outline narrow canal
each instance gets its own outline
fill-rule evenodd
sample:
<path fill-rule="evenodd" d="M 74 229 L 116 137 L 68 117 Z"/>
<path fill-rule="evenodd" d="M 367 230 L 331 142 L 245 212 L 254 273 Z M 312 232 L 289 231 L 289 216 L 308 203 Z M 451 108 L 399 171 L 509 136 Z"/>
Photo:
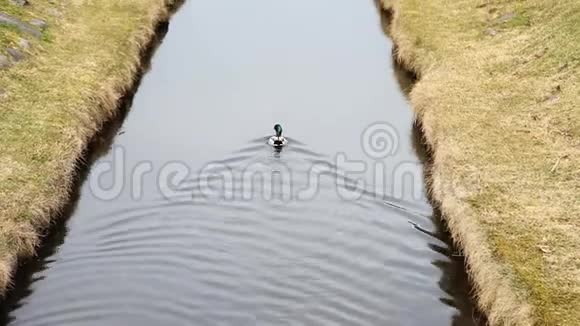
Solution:
<path fill-rule="evenodd" d="M 79 198 L 56 242 L 32 269 L 29 281 L 21 281 L 6 308 L 6 323 L 16 325 L 474 325 L 462 263 L 452 250 L 425 195 L 419 136 L 413 126 L 413 114 L 400 87 L 406 77 L 398 75 L 391 58 L 392 45 L 382 28 L 381 14 L 373 1 L 352 0 L 238 1 L 188 0 L 173 17 L 166 35 L 136 93 L 128 115 L 116 137 L 92 167 L 81 188 Z M 280 151 L 266 145 L 275 123 L 281 123 L 290 143 Z"/>

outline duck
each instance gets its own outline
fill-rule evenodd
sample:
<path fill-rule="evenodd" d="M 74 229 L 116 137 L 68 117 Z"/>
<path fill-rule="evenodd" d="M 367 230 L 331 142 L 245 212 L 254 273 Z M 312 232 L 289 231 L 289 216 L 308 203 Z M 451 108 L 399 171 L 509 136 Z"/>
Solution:
<path fill-rule="evenodd" d="M 277 123 L 274 127 L 274 130 L 276 134 L 274 136 L 270 137 L 268 142 L 270 145 L 278 148 L 283 147 L 287 145 L 288 141 L 282 134 L 283 130 L 281 125 Z"/>

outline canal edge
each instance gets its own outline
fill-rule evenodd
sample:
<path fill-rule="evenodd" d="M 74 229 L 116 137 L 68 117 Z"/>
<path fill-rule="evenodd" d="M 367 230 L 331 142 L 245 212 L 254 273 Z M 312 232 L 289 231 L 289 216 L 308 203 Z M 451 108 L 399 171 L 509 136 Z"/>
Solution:
<path fill-rule="evenodd" d="M 147 72 L 152 56 L 166 32 L 168 23 L 171 17 L 183 4 L 185 0 L 157 0 L 154 7 L 148 8 L 141 19 L 139 27 L 135 32 L 127 35 L 127 42 L 131 44 L 132 54 L 118 59 L 128 73 L 120 78 L 114 79 L 112 83 L 101 86 L 97 92 L 91 95 L 91 101 L 94 105 L 83 108 L 92 121 L 88 127 L 80 120 L 78 126 L 71 126 L 80 130 L 74 143 L 70 159 L 55 164 L 62 168 L 52 171 L 58 184 L 45 187 L 63 189 L 58 191 L 53 191 L 45 198 L 40 198 L 43 203 L 29 209 L 29 222 L 13 228 L 11 233 L 11 215 L 2 217 L 8 220 L 0 228 L 12 245 L 0 255 L 0 299 L 3 301 L 9 298 L 18 285 L 15 281 L 21 269 L 34 262 L 39 249 L 43 249 L 44 239 L 57 229 L 62 228 L 65 219 L 74 208 L 78 190 L 87 173 L 87 169 L 99 154 L 99 148 L 110 145 L 111 133 L 115 134 L 126 114 L 130 103 L 143 75 Z M 66 37 L 66 35 L 60 34 L 56 37 Z M 32 56 L 30 61 L 34 61 L 36 56 Z M 89 2 L 78 5 L 91 5 Z M 15 220 L 21 217 L 15 216 Z"/>
<path fill-rule="evenodd" d="M 413 99 L 413 94 L 409 94 L 411 106 L 421 127 L 424 139 L 428 148 L 430 163 L 429 172 L 426 178 L 427 190 L 434 203 L 441 212 L 446 225 L 449 229 L 454 243 L 462 252 L 465 257 L 466 269 L 474 290 L 473 297 L 478 308 L 484 313 L 488 323 L 492 325 L 506 325 L 531 326 L 537 324 L 533 314 L 533 308 L 529 301 L 527 293 L 519 288 L 515 283 L 513 273 L 507 265 L 501 263 L 493 257 L 493 250 L 491 245 L 486 239 L 485 232 L 475 219 L 469 218 L 472 214 L 469 205 L 457 196 L 454 191 L 447 191 L 451 187 L 457 186 L 449 183 L 443 169 L 441 159 L 437 156 L 438 146 L 433 135 L 433 127 L 427 126 L 424 115 L 427 109 L 423 103 Z M 389 33 L 395 47 L 394 58 L 399 65 L 414 75 L 419 83 L 425 72 L 414 63 L 417 54 L 411 41 L 412 36 L 407 34 L 398 19 L 399 1 L 395 0 L 377 0 L 389 17 Z"/>

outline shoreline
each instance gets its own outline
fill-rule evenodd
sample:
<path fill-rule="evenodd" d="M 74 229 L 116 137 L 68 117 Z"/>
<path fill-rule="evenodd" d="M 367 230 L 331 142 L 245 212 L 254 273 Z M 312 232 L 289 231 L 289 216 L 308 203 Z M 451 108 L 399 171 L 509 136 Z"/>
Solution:
<path fill-rule="evenodd" d="M 416 113 L 429 157 L 429 162 L 425 168 L 427 170 L 426 181 L 432 202 L 441 210 L 443 219 L 450 232 L 453 243 L 464 252 L 467 273 L 474 288 L 474 300 L 477 306 L 485 315 L 491 325 L 533 325 L 531 317 L 531 307 L 518 293 L 514 293 L 515 286 L 501 274 L 502 267 L 492 258 L 490 246 L 486 246 L 484 231 L 475 222 L 463 220 L 461 216 L 466 215 L 465 206 L 458 210 L 456 206 L 462 206 L 460 199 L 447 196 L 448 187 L 455 185 L 445 184 L 445 177 L 438 170 L 436 159 L 437 145 L 434 141 L 433 131 L 423 125 L 424 116 L 415 108 L 411 92 L 408 94 L 412 106 Z M 395 46 L 394 57 L 401 67 L 416 76 L 415 85 L 420 81 L 424 72 L 414 64 L 412 47 L 400 48 L 398 44 L 406 41 L 396 38 L 399 32 L 395 17 L 397 9 L 393 0 L 380 0 L 383 4 L 383 9 L 390 18 L 389 27 L 391 29 L 389 33 Z M 490 284 L 495 284 L 495 289 L 490 289 Z"/>
<path fill-rule="evenodd" d="M 0 156 L 0 181 L 9 180 L 8 184 L 0 187 L 0 290 L 2 295 L 12 286 L 13 274 L 17 270 L 19 263 L 34 256 L 44 234 L 68 206 L 77 178 L 82 178 L 82 171 L 87 162 L 87 155 L 95 155 L 88 150 L 98 139 L 108 124 L 123 115 L 123 103 L 130 98 L 143 73 L 147 70 L 150 58 L 157 46 L 160 30 L 181 4 L 180 0 L 127 1 L 124 6 L 117 6 L 114 0 L 109 4 L 102 4 L 100 9 L 89 3 L 76 4 L 68 8 L 58 17 L 48 20 L 49 28 L 41 39 L 34 41 L 34 47 L 23 61 L 13 63 L 0 79 L 0 87 L 4 93 L 0 103 L 0 116 L 25 124 L 16 135 L 11 135 L 15 127 L 8 122 L 0 125 L 0 136 L 7 141 L 0 149 L 5 149 Z M 79 91 L 83 93 L 72 95 L 66 91 L 78 92 L 71 86 L 58 95 L 71 95 L 71 107 L 61 108 L 62 102 L 69 98 L 50 98 L 44 103 L 26 103 L 28 92 L 50 91 L 50 84 L 72 84 L 86 82 L 85 89 Z M 75 35 L 91 43 L 94 39 L 117 37 L 121 41 L 103 45 L 101 50 L 111 53 L 91 53 L 90 47 L 84 51 L 72 40 L 66 40 L 68 32 L 78 29 L 80 35 Z M 101 14 L 122 25 L 128 14 L 134 19 L 126 29 L 112 32 L 105 26 L 100 26 L 99 17 L 89 18 L 94 10 L 100 10 Z M 35 128 L 43 130 L 36 136 L 49 138 L 38 146 L 49 155 L 36 160 L 28 155 L 43 155 L 32 148 L 30 143 L 9 140 L 23 134 L 38 143 L 39 139 L 34 139 Z M 24 85 L 16 78 L 28 74 L 45 77 L 50 68 L 56 69 L 44 90 L 41 85 Z M 29 7 L 17 8 L 24 17 L 35 15 L 26 12 L 44 8 L 45 4 L 39 0 Z M 40 126 L 46 123 L 57 132 L 50 132 Z M 70 63 L 61 62 L 68 55 L 74 56 Z M 52 112 L 37 113 L 35 106 Z M 54 60 L 56 65 L 47 68 L 42 65 L 50 65 Z M 23 171 L 29 171 L 28 176 L 22 176 Z M 29 187 L 22 187 L 28 183 L 34 183 Z M 75 70 L 69 74 L 63 70 Z M 36 102 L 36 97 L 27 101 Z M 23 157 L 16 157 L 23 152 Z"/>
<path fill-rule="evenodd" d="M 534 97 L 533 88 L 523 89 L 513 82 L 498 86 L 494 85 L 504 71 L 491 71 L 489 77 L 478 71 L 491 61 L 509 58 L 520 64 L 518 56 L 504 43 L 493 43 L 494 39 L 504 37 L 529 52 L 533 36 L 526 38 L 534 20 L 529 9 L 500 3 L 481 3 L 463 0 L 456 4 L 438 2 L 423 6 L 417 1 L 381 0 L 384 10 L 391 15 L 390 34 L 397 48 L 396 58 L 402 66 L 417 75 L 418 81 L 410 95 L 410 102 L 421 124 L 432 155 L 429 185 L 431 195 L 442 211 L 455 243 L 465 254 L 468 274 L 475 288 L 474 300 L 491 325 L 577 325 L 580 321 L 579 277 L 571 271 L 580 259 L 574 249 L 579 243 L 574 228 L 578 228 L 578 220 L 568 215 L 568 209 L 574 212 L 574 183 L 570 193 L 557 189 L 571 185 L 566 180 L 579 172 L 573 165 L 578 162 L 578 146 L 574 146 L 574 133 L 578 116 L 567 108 L 552 113 L 551 120 L 562 118 L 569 121 L 570 138 L 564 139 L 555 136 L 552 143 L 511 148 L 492 138 L 505 138 L 510 129 L 498 129 L 488 122 L 490 118 L 505 118 L 505 110 L 493 109 L 508 104 L 521 110 L 517 115 L 526 114 L 527 96 Z M 548 188 L 542 181 L 528 176 L 524 171 L 546 163 L 525 160 L 532 146 L 547 156 L 560 155 L 559 159 L 543 172 L 546 179 L 552 178 L 564 158 L 568 161 L 560 173 L 564 174 L 555 186 Z M 525 84 L 529 75 L 539 75 L 546 79 L 556 79 L 545 66 L 554 62 L 539 62 L 550 49 L 546 46 L 542 53 L 534 53 L 515 80 Z M 531 202 L 511 192 L 528 190 L 533 197 L 552 192 L 548 207 L 546 202 Z M 538 107 L 559 105 L 561 87 L 557 86 L 542 102 L 536 100 Z M 531 209 L 551 213 L 549 221 L 533 220 L 530 225 L 524 224 Z M 563 238 L 540 233 L 560 231 L 565 225 L 571 229 L 565 244 Z M 561 24 L 558 13 L 551 13 L 555 30 L 545 29 L 546 33 L 556 33 Z M 479 134 L 465 128 L 487 128 L 487 134 Z M 478 57 L 478 51 L 492 46 L 498 47 Z M 513 99 L 501 93 L 512 85 Z M 481 113 L 469 112 L 461 106 L 477 108 Z M 553 153 L 555 144 L 563 147 L 560 153 Z M 536 132 L 529 122 L 526 134 Z M 560 64 L 559 71 L 570 67 L 570 63 Z M 503 181 L 500 172 L 513 174 Z M 517 184 L 511 189 L 504 189 L 506 184 Z M 473 75 L 473 79 L 461 77 L 465 73 Z M 454 118 L 453 114 L 466 115 L 467 119 L 460 117 Z M 480 100 L 484 95 L 495 101 Z M 532 121 L 539 120 L 538 116 L 530 115 Z M 551 221 L 565 219 L 565 224 Z M 489 116 L 483 119 L 476 114 Z"/>

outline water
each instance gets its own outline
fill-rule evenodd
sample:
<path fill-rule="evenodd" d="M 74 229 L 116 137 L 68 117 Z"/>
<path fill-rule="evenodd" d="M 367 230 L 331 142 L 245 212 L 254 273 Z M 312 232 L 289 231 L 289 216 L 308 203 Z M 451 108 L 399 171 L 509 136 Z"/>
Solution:
<path fill-rule="evenodd" d="M 438 219 L 425 196 L 420 148 L 412 116 L 391 61 L 392 45 L 382 30 L 380 15 L 373 2 L 357 0 L 237 1 L 190 0 L 177 12 L 135 96 L 129 114 L 113 144 L 102 152 L 83 184 L 65 228 L 51 234 L 58 246 L 45 248 L 40 259 L 21 272 L 19 286 L 6 305 L 6 321 L 12 325 L 474 325 L 461 260 L 455 257 L 438 225 Z M 279 152 L 266 144 L 275 123 L 283 124 L 289 145 Z"/>

